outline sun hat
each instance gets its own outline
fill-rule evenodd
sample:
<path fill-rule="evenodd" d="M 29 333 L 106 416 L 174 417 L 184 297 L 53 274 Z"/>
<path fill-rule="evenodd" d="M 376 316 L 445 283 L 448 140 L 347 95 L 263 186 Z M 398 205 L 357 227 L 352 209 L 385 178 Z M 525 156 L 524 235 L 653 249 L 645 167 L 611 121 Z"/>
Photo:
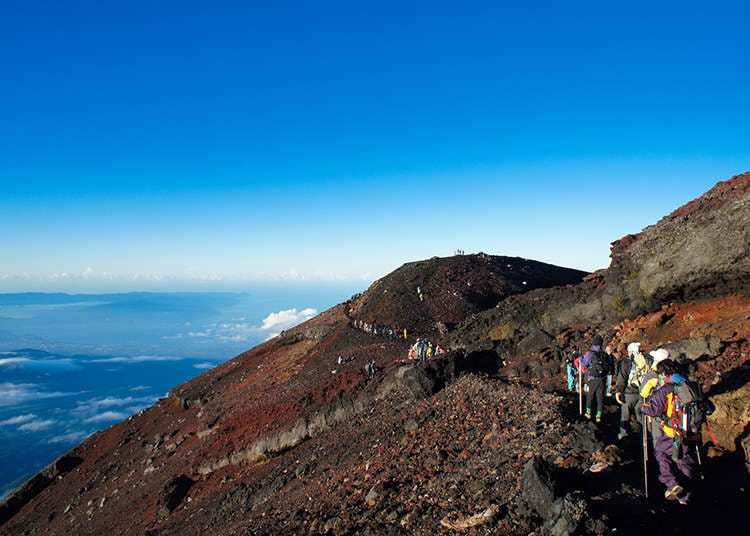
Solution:
<path fill-rule="evenodd" d="M 669 358 L 670 354 L 668 350 L 661 348 L 649 352 L 653 360 L 653 366 Z"/>

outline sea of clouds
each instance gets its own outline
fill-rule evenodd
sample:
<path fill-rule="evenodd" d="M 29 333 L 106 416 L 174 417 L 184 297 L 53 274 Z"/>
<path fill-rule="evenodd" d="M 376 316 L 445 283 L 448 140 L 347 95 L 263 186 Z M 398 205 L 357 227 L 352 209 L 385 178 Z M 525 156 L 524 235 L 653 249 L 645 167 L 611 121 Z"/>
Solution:
<path fill-rule="evenodd" d="M 236 304 L 222 309 L 201 295 L 202 310 L 158 305 L 167 298 L 160 294 L 158 304 L 139 302 L 131 311 L 110 297 L 54 298 L 63 303 L 38 303 L 39 296 L 32 297 L 37 303 L 3 303 L 0 294 L 0 496 L 8 493 L 23 481 L 93 433 L 121 421 L 153 404 L 175 386 L 258 344 L 319 314 L 315 307 L 285 308 L 254 316 Z M 124 323 L 134 332 L 124 343 L 118 339 Z M 77 337 L 76 326 L 85 321 L 90 330 Z M 67 321 L 70 325 L 69 334 L 63 337 L 58 328 Z M 114 318 L 111 325 L 104 323 L 102 311 Z M 202 309 L 210 309 L 213 314 L 203 314 Z M 48 324 L 58 329 L 42 330 Z M 91 334 L 101 333 L 98 339 Z"/>

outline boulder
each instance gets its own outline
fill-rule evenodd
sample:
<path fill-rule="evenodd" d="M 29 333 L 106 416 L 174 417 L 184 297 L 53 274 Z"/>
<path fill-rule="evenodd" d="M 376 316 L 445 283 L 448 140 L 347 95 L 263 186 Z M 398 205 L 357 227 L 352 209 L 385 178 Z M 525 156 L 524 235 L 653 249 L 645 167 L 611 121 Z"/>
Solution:
<path fill-rule="evenodd" d="M 579 529 L 584 521 L 588 516 L 588 504 L 581 490 L 571 493 L 567 494 L 553 503 L 549 517 L 545 523 L 545 534 L 552 536 L 568 536 L 578 533 Z"/>
<path fill-rule="evenodd" d="M 730 451 L 734 451 L 745 448 L 745 463 L 750 462 L 749 452 L 747 450 L 750 425 L 750 382 L 735 390 L 709 397 L 716 409 L 708 418 L 709 424 L 721 447 Z M 704 433 L 704 441 L 709 441 L 710 437 Z"/>
<path fill-rule="evenodd" d="M 534 456 L 524 465 L 522 480 L 522 497 L 525 503 L 542 518 L 546 519 L 550 512 L 555 499 L 554 484 L 552 479 L 549 465 L 539 456 Z"/>
<path fill-rule="evenodd" d="M 682 355 L 687 359 L 693 361 L 705 356 L 715 356 L 719 354 L 721 349 L 721 339 L 713 335 L 707 335 L 707 336 L 685 339 L 663 346 L 665 349 L 669 350 L 671 356 L 676 358 Z"/>

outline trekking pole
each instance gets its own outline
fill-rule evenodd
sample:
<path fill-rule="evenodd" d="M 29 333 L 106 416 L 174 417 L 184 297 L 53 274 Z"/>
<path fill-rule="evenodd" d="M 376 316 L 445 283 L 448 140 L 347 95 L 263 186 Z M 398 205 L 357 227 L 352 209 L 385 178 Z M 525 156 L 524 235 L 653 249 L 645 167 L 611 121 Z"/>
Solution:
<path fill-rule="evenodd" d="M 643 417 L 643 424 L 642 428 L 643 434 L 643 455 L 644 477 L 644 484 L 645 496 L 648 500 L 649 496 L 648 479 L 648 418 L 645 414 Z"/>
<path fill-rule="evenodd" d="M 700 475 L 701 480 L 705 480 L 705 475 L 704 473 L 701 452 L 701 445 L 699 441 L 695 446 L 696 450 L 696 456 L 698 464 Z"/>
<path fill-rule="evenodd" d="M 583 415 L 583 396 L 582 377 L 582 373 L 580 365 L 579 364 L 578 371 L 578 380 L 579 402 L 579 415 Z"/>

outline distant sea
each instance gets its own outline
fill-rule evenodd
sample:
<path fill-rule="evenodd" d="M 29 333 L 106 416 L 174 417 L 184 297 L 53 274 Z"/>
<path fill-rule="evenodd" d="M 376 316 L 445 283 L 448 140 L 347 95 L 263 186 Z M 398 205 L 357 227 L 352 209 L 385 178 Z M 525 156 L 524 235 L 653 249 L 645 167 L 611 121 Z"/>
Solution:
<path fill-rule="evenodd" d="M 34 293 L 0 294 L 0 498 L 94 432 L 106 428 L 151 405 L 175 386 L 309 318 L 347 299 L 364 288 L 350 284 L 268 286 L 241 293 L 178 293 L 58 294 Z"/>

